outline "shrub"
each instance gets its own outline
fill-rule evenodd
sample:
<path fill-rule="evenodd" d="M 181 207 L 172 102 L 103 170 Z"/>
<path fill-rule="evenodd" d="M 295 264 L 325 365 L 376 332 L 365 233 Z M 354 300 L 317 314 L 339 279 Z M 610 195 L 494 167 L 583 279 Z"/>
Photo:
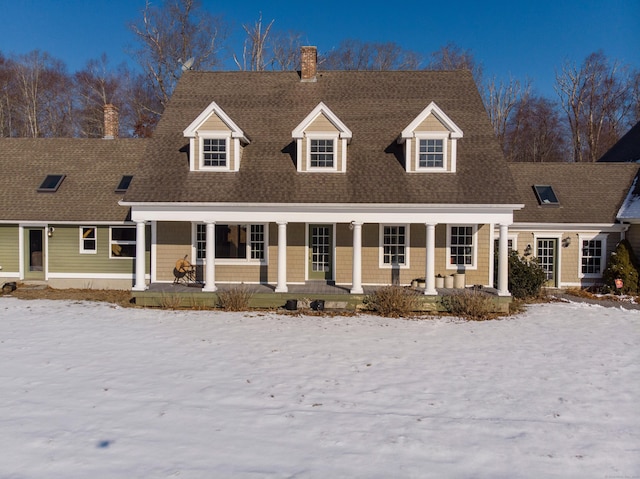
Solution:
<path fill-rule="evenodd" d="M 622 240 L 617 245 L 615 251 L 611 253 L 607 266 L 603 274 L 603 281 L 606 289 L 613 292 L 618 292 L 622 294 L 633 294 L 637 292 L 638 288 L 638 276 L 637 262 L 631 246 L 627 240 Z M 623 288 L 616 288 L 615 281 L 617 279 L 623 280 Z"/>
<path fill-rule="evenodd" d="M 367 307 L 372 310 L 383 316 L 390 317 L 402 317 L 411 316 L 418 308 L 421 295 L 416 291 L 398 286 L 389 286 L 378 289 L 370 295 L 365 297 L 364 302 Z"/>
<path fill-rule="evenodd" d="M 448 312 L 454 315 L 469 320 L 474 320 L 478 321 L 491 319 L 497 316 L 494 303 L 493 298 L 481 292 L 473 290 L 463 290 L 463 291 L 444 297 L 442 301 Z"/>
<path fill-rule="evenodd" d="M 159 302 L 162 309 L 170 309 L 172 310 L 179 309 L 182 301 L 180 295 L 174 294 L 168 294 L 162 293 L 161 297 Z"/>
<path fill-rule="evenodd" d="M 253 295 L 243 284 L 225 291 L 219 291 L 218 296 L 219 306 L 226 311 L 245 311 L 249 309 L 249 303 Z"/>
<path fill-rule="evenodd" d="M 534 298 L 539 296 L 543 285 L 546 279 L 546 275 L 544 270 L 536 258 L 530 260 L 520 257 L 516 251 L 512 251 L 509 256 L 509 263 L 508 286 L 510 292 L 515 298 L 520 299 Z"/>

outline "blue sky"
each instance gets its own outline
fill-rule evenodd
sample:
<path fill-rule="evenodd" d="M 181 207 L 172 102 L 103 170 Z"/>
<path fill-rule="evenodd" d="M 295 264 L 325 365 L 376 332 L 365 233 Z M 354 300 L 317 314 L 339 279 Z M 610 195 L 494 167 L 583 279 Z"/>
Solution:
<path fill-rule="evenodd" d="M 602 49 L 606 55 L 640 69 L 640 0 L 590 0 L 478 1 L 462 0 L 455 2 L 406 0 L 402 2 L 366 2 L 325 0 L 321 2 L 282 1 L 262 2 L 254 0 L 234 1 L 202 1 L 205 8 L 215 14 L 223 15 L 236 33 L 232 46 L 239 50 L 242 40 L 242 24 L 254 23 L 261 11 L 265 22 L 275 19 L 274 29 L 299 31 L 304 34 L 305 43 L 318 46 L 320 52 L 329 50 L 348 38 L 380 42 L 392 41 L 426 56 L 451 41 L 473 52 L 476 59 L 483 64 L 486 77 L 530 79 L 538 93 L 552 98 L 555 73 L 567 59 L 580 63 L 589 53 Z M 132 63 L 125 50 L 134 40 L 126 25 L 139 17 L 145 0 L 0 0 L 0 51 L 6 56 L 40 49 L 64 61 L 70 71 L 78 70 L 90 59 L 106 53 L 113 65 L 125 61 Z M 228 63 L 228 69 L 234 69 L 233 63 Z"/>

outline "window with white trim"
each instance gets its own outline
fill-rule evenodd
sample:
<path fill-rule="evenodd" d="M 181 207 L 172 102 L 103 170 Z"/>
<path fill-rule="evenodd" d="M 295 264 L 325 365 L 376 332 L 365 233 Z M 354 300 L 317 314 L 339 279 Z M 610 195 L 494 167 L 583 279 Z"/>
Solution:
<path fill-rule="evenodd" d="M 449 258 L 447 267 L 451 269 L 461 267 L 471 268 L 475 267 L 475 259 L 476 255 L 475 246 L 476 227 L 469 225 L 456 225 L 450 227 L 448 233 L 448 240 Z"/>
<path fill-rule="evenodd" d="M 223 138 L 202 138 L 202 167 L 218 167 L 227 168 L 227 139 Z"/>
<path fill-rule="evenodd" d="M 408 245 L 408 227 L 405 225 L 383 225 L 381 229 L 382 237 L 381 246 L 382 244 L 381 263 L 385 266 L 406 266 L 408 263 L 407 251 Z"/>
<path fill-rule="evenodd" d="M 418 169 L 429 168 L 444 168 L 445 164 L 445 147 L 446 141 L 441 138 L 418 139 Z"/>
<path fill-rule="evenodd" d="M 243 225 L 235 224 L 215 224 L 215 254 L 216 260 L 221 259 L 234 260 L 261 261 L 265 260 L 266 241 L 265 240 L 265 224 L 259 224 Z M 196 259 L 201 260 L 206 258 L 206 224 L 197 224 L 195 233 L 196 253 Z"/>
<path fill-rule="evenodd" d="M 86 227 L 82 226 L 79 231 L 80 237 L 80 254 L 97 254 L 97 231 L 96 227 Z"/>
<path fill-rule="evenodd" d="M 110 228 L 110 258 L 118 259 L 123 258 L 135 258 L 136 254 L 136 228 L 133 226 L 126 226 L 118 227 L 114 226 Z"/>
<path fill-rule="evenodd" d="M 604 263 L 604 258 L 606 247 L 606 241 L 604 236 L 597 236 L 593 238 L 580 238 L 580 262 L 581 268 L 580 272 L 582 277 L 600 277 L 602 274 Z"/>
<path fill-rule="evenodd" d="M 310 168 L 334 168 L 335 162 L 335 139 L 315 139 L 311 138 L 309 141 L 309 154 Z"/>

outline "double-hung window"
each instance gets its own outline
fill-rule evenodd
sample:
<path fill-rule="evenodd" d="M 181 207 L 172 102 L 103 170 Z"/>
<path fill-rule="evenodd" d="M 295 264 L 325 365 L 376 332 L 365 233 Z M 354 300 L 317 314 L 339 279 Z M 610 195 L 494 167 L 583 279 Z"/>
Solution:
<path fill-rule="evenodd" d="M 80 227 L 80 254 L 97 254 L 97 232 L 96 227 L 86 227 L 82 226 L 84 227 Z"/>
<path fill-rule="evenodd" d="M 215 167 L 226 168 L 228 164 L 227 161 L 227 138 L 202 138 L 202 163 L 203 167 Z"/>
<path fill-rule="evenodd" d="M 134 226 L 118 227 L 110 227 L 110 258 L 134 258 L 136 255 L 136 229 Z"/>
<path fill-rule="evenodd" d="M 444 139 L 419 139 L 419 160 L 418 168 L 444 168 Z"/>
<path fill-rule="evenodd" d="M 215 224 L 215 259 L 230 260 L 259 261 L 265 260 L 265 234 L 265 225 L 261 224 L 242 225 L 234 224 Z M 196 253 L 196 259 L 201 260 L 206 259 L 206 225 L 202 224 L 197 224 L 195 233 Z"/>
<path fill-rule="evenodd" d="M 462 267 L 467 269 L 476 267 L 476 227 L 469 225 L 458 225 L 454 226 L 450 226 L 448 233 L 448 239 L 449 259 L 447 268 L 454 269 Z"/>
<path fill-rule="evenodd" d="M 325 171 L 334 171 L 337 167 L 337 139 L 333 137 L 326 137 L 324 138 L 315 137 L 311 138 L 308 138 L 307 143 L 308 152 L 307 156 L 308 166 L 308 170 Z"/>
<path fill-rule="evenodd" d="M 606 247 L 606 241 L 603 235 L 592 238 L 580 238 L 580 242 L 581 250 L 580 254 L 581 258 L 581 264 L 580 277 L 598 277 L 602 275 L 604 260 L 604 255 Z"/>
<path fill-rule="evenodd" d="M 382 246 L 381 253 L 381 266 L 385 267 L 398 266 L 408 266 L 408 227 L 405 225 L 381 225 L 381 242 Z"/>

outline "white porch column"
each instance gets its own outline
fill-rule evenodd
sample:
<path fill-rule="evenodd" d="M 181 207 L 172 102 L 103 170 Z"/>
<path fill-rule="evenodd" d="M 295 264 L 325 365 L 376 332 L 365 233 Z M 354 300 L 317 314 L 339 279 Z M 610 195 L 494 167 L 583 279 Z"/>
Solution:
<path fill-rule="evenodd" d="M 499 247 L 498 270 L 498 296 L 510 296 L 510 293 L 508 289 L 508 225 L 504 224 L 500 224 L 499 229 Z"/>
<path fill-rule="evenodd" d="M 218 289 L 215 284 L 215 222 L 206 222 L 206 233 L 205 238 L 206 246 L 205 257 L 206 255 L 205 274 L 205 284 L 202 291 L 207 292 L 214 292 Z"/>
<path fill-rule="evenodd" d="M 278 222 L 278 245 L 277 252 L 278 250 L 277 270 L 277 283 L 275 292 L 282 293 L 288 292 L 287 281 L 287 222 Z"/>
<path fill-rule="evenodd" d="M 352 287 L 350 291 L 351 294 L 363 294 L 362 281 L 362 259 L 361 261 L 362 253 L 362 222 L 354 222 L 351 223 L 353 227 L 353 247 L 352 270 Z"/>
<path fill-rule="evenodd" d="M 135 283 L 133 289 L 135 291 L 144 291 L 147 289 L 145 277 L 146 269 L 146 226 L 144 221 L 138 221 L 136 224 L 136 247 L 135 270 Z"/>
<path fill-rule="evenodd" d="M 435 223 L 426 223 L 426 261 L 425 274 L 426 286 L 424 292 L 425 295 L 436 295 L 437 293 L 435 286 Z"/>

